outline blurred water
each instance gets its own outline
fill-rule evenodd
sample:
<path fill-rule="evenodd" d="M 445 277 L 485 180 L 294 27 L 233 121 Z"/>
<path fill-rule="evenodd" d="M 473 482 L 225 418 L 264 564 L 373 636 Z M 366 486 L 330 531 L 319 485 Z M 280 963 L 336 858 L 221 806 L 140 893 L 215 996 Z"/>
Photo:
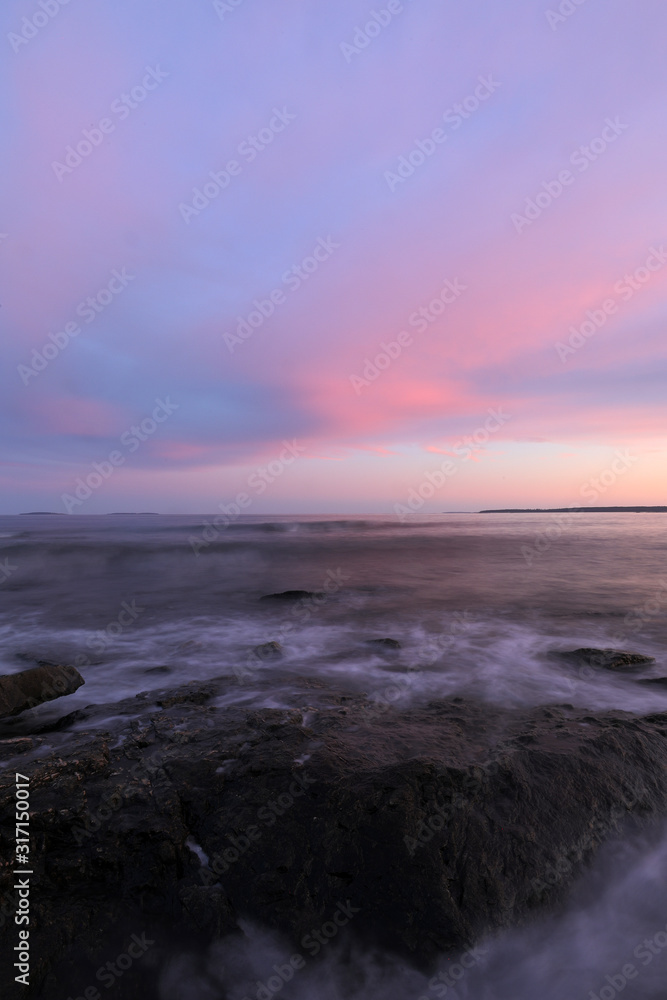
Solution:
<path fill-rule="evenodd" d="M 400 704 L 454 694 L 506 705 L 569 703 L 592 710 L 615 708 L 636 713 L 667 711 L 667 687 L 641 685 L 637 680 L 666 676 L 667 519 L 665 515 L 577 514 L 563 527 L 550 515 L 452 515 L 417 517 L 404 525 L 390 516 L 242 518 L 226 527 L 211 528 L 212 518 L 145 516 L 0 517 L 0 671 L 22 670 L 37 658 L 78 664 L 87 684 L 74 695 L 34 710 L 40 718 L 57 717 L 89 703 L 109 703 L 147 689 L 228 674 L 231 681 L 221 702 L 288 706 L 303 699 L 289 677 L 320 677 L 334 685 Z M 245 937 L 220 942 L 204 954 L 177 954 L 160 975 L 162 1000 L 280 996 L 292 1000 L 414 1000 L 447 997 L 453 1000 L 584 1000 L 667 999 L 667 836 L 656 830 L 604 850 L 562 911 L 487 941 L 465 965 L 444 957 L 432 977 L 424 977 L 390 957 L 332 943 L 323 964 L 310 960 L 286 982 L 276 977 L 296 947 L 255 926 L 245 925 Z M 655 656 L 656 662 L 630 674 L 572 668 L 547 653 L 584 646 L 625 648 Z M 293 604 L 259 601 L 261 595 L 290 589 L 323 591 L 325 598 Z M 252 658 L 252 647 L 274 640 L 284 646 L 282 661 Z M 384 637 L 398 639 L 402 648 L 394 653 L 363 645 L 367 639 Z"/>
<path fill-rule="evenodd" d="M 667 903 L 664 890 L 667 878 L 667 837 L 664 829 L 657 828 L 628 840 L 609 843 L 559 912 L 535 919 L 531 924 L 487 938 L 461 956 L 443 956 L 429 976 L 420 974 L 395 957 L 357 949 L 351 941 L 331 941 L 314 956 L 312 947 L 291 943 L 250 923 L 244 925 L 244 936 L 229 938 L 210 947 L 203 955 L 187 952 L 176 955 L 160 975 L 161 1000 L 270 1000 L 271 995 L 293 1000 L 538 1000 L 612 1000 L 621 993 L 625 1000 L 664 1000 L 667 995 Z M 304 963 L 290 975 L 290 959 L 296 952 Z"/>
<path fill-rule="evenodd" d="M 0 518 L 0 563 L 12 570 L 0 585 L 0 671 L 24 670 L 32 657 L 76 663 L 87 683 L 75 696 L 40 711 L 54 715 L 93 702 L 111 702 L 157 686 L 228 674 L 238 681 L 227 700 L 288 705 L 292 694 L 282 681 L 267 695 L 276 663 L 247 658 L 257 644 L 279 640 L 284 652 L 279 671 L 326 678 L 357 691 L 380 692 L 394 673 L 401 673 L 401 699 L 410 700 L 457 694 L 510 705 L 566 702 L 591 709 L 619 708 L 638 713 L 667 710 L 667 689 L 638 684 L 634 675 L 573 669 L 547 655 L 550 650 L 587 646 L 627 648 L 654 656 L 656 664 L 636 673 L 638 678 L 666 676 L 667 522 L 665 515 L 577 514 L 563 530 L 550 515 L 450 515 L 418 517 L 404 525 L 391 516 L 242 518 L 226 527 L 211 527 L 212 518 L 149 516 L 25 516 Z M 290 589 L 323 592 L 323 599 L 292 604 L 260 601 L 261 595 Z M 364 645 L 364 640 L 389 636 L 403 647 L 393 658 Z"/>

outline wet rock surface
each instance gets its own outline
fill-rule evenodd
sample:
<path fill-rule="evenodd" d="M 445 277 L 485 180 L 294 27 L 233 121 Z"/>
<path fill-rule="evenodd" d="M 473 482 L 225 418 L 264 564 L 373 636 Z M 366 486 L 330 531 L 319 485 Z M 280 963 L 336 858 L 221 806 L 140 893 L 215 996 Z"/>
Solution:
<path fill-rule="evenodd" d="M 0 717 L 13 716 L 43 703 L 75 692 L 85 681 L 73 666 L 52 664 L 42 661 L 36 667 L 13 674 L 0 676 Z"/>
<path fill-rule="evenodd" d="M 270 660 L 283 658 L 283 647 L 276 641 L 270 641 L 255 647 L 252 652 L 261 660 Z"/>
<path fill-rule="evenodd" d="M 375 639 L 365 640 L 365 645 L 375 648 L 381 651 L 397 651 L 401 649 L 401 643 L 397 640 L 390 638 L 377 638 Z"/>
<path fill-rule="evenodd" d="M 259 600 L 266 601 L 272 601 L 295 602 L 310 599 L 315 599 L 320 600 L 325 598 L 326 594 L 322 592 L 312 592 L 304 590 L 290 590 L 286 591 L 262 596 Z"/>
<path fill-rule="evenodd" d="M 628 819 L 643 821 L 667 813 L 667 714 L 639 718 L 620 712 L 591 715 L 568 706 L 507 710 L 452 698 L 401 710 L 286 674 L 286 679 L 301 693 L 293 708 L 248 710 L 223 705 L 230 678 L 144 694 L 112 706 L 88 707 L 38 732 L 24 716 L 0 727 L 0 808 L 3 857 L 13 858 L 14 769 L 30 778 L 32 994 L 46 999 L 82 996 L 100 969 L 128 950 L 134 934 L 153 942 L 113 986 L 115 998 L 156 997 L 161 967 L 181 949 L 197 949 L 238 930 L 238 919 L 248 918 L 275 930 L 297 947 L 305 934 L 325 923 L 342 903 L 355 909 L 348 931 L 365 944 L 377 944 L 425 967 L 440 954 L 466 948 L 488 930 L 510 926 L 563 896 L 569 883 L 602 843 Z M 26 995 L 14 981 L 7 943 L 15 944 L 13 875 L 7 866 L 0 871 L 1 975 L 8 997 Z"/>
<path fill-rule="evenodd" d="M 575 664 L 589 666 L 607 670 L 632 672 L 654 662 L 656 658 L 642 654 L 622 650 L 590 648 L 586 647 L 570 651 L 558 652 L 551 654 Z"/>

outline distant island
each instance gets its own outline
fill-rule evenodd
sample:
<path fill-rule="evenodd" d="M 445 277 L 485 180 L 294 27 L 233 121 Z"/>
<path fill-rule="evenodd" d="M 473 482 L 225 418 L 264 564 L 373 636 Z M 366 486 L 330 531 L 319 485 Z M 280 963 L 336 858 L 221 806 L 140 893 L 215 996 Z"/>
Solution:
<path fill-rule="evenodd" d="M 61 516 L 61 512 L 43 511 L 33 511 L 31 512 L 21 512 L 20 516 L 43 516 L 47 515 L 54 516 Z M 66 516 L 63 513 L 62 516 Z"/>
<path fill-rule="evenodd" d="M 613 513 L 622 512 L 649 513 L 658 513 L 667 512 L 667 506 L 587 506 L 582 507 L 541 508 L 521 509 L 516 508 L 510 509 L 492 509 L 479 511 L 479 513 L 566 513 L 604 513 L 609 512 Z"/>

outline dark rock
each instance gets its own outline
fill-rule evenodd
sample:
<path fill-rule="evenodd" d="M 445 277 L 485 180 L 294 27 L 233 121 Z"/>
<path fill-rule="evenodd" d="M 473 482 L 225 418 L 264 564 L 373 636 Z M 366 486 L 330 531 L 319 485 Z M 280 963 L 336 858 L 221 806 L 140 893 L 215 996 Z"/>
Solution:
<path fill-rule="evenodd" d="M 273 660 L 282 658 L 282 647 L 277 641 L 271 641 L 257 646 L 253 649 L 253 653 L 263 660 Z"/>
<path fill-rule="evenodd" d="M 215 686 L 203 684 L 196 682 L 190 682 L 189 684 L 170 692 L 165 695 L 159 695 L 156 699 L 156 704 L 164 708 L 168 708 L 177 705 L 181 705 L 187 703 L 198 705 L 202 705 L 209 701 L 215 694 L 216 690 Z"/>
<path fill-rule="evenodd" d="M 551 654 L 572 662 L 614 671 L 632 671 L 644 665 L 655 662 L 655 658 L 641 654 L 611 649 L 582 648 L 571 651 L 558 651 Z"/>
<path fill-rule="evenodd" d="M 0 717 L 12 716 L 43 703 L 75 692 L 85 681 L 73 666 L 49 664 L 43 661 L 37 667 L 14 674 L 0 676 Z"/>
<path fill-rule="evenodd" d="M 402 649 L 400 641 L 390 638 L 381 638 L 375 639 L 365 640 L 365 645 L 376 647 L 376 648 L 388 651 L 394 651 Z"/>
<path fill-rule="evenodd" d="M 639 679 L 636 683 L 647 685 L 658 686 L 663 687 L 667 687 L 667 677 L 659 677 L 657 678 L 651 678 Z"/>
<path fill-rule="evenodd" d="M 171 668 L 165 665 L 161 666 L 158 666 L 146 669 L 142 672 L 145 674 L 167 674 L 171 673 Z"/>
<path fill-rule="evenodd" d="M 327 596 L 322 592 L 311 592 L 303 590 L 289 590 L 284 592 L 261 596 L 260 600 L 276 600 L 289 602 L 310 599 L 322 600 Z"/>
<path fill-rule="evenodd" d="M 29 777 L 34 891 L 31 928 L 32 982 L 39 997 L 80 996 L 100 966 L 125 950 L 130 934 L 144 932 L 156 943 L 148 956 L 114 984 L 116 1000 L 154 999 L 160 967 L 177 951 L 197 949 L 238 928 L 238 918 L 250 918 L 291 938 L 297 951 L 302 936 L 329 919 L 341 900 L 359 909 L 349 927 L 360 941 L 380 945 L 425 966 L 439 954 L 467 947 L 488 930 L 514 925 L 537 907 L 560 899 L 575 875 L 626 817 L 646 818 L 667 813 L 667 714 L 641 719 L 619 711 L 596 715 L 563 707 L 505 710 L 452 698 L 405 711 L 303 681 L 302 709 L 213 708 L 209 701 L 228 683 L 226 678 L 164 692 L 143 694 L 114 706 L 88 706 L 89 722 L 126 715 L 102 731 L 49 734 L 49 749 L 21 759 L 21 772 Z M 14 799 L 13 769 L 0 769 L 0 832 L 11 840 Z M 12 898 L 13 873 L 0 868 L 0 902 Z M 0 960 L 0 975 L 14 992 L 9 948 Z M 209 857 L 206 867 L 189 844 Z"/>
<path fill-rule="evenodd" d="M 32 739 L 28 737 L 20 737 L 12 739 L 0 740 L 0 759 L 10 758 L 33 749 L 34 744 Z"/>
<path fill-rule="evenodd" d="M 178 651 L 186 653 L 197 652 L 203 649 L 205 645 L 200 641 L 191 639 L 182 643 L 177 646 Z"/>
<path fill-rule="evenodd" d="M 37 726 L 31 723 L 30 730 L 33 735 L 40 734 L 45 734 L 64 731 L 77 722 L 83 721 L 89 717 L 86 710 L 76 710 L 52 722 L 45 723 Z"/>

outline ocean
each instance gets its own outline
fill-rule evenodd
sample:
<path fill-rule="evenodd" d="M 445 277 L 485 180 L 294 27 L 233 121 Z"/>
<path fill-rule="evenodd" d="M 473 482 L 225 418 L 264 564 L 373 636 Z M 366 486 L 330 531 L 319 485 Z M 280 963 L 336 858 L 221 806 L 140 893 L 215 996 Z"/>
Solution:
<path fill-rule="evenodd" d="M 363 644 L 370 639 L 393 638 L 402 645 L 391 670 L 402 679 L 402 700 L 459 695 L 507 705 L 565 703 L 597 710 L 619 708 L 640 714 L 667 710 L 667 689 L 641 686 L 626 676 L 586 669 L 576 672 L 548 656 L 549 651 L 588 647 L 628 648 L 657 658 L 644 677 L 667 675 L 667 521 L 662 514 L 576 514 L 560 529 L 557 515 L 456 515 L 418 516 L 403 525 L 391 516 L 354 517 L 292 516 L 243 518 L 225 527 L 205 527 L 213 518 L 137 515 L 0 517 L 0 636 L 1 672 L 25 669 L 31 659 L 73 663 L 87 681 L 77 694 L 38 710 L 46 716 L 60 715 L 88 703 L 112 703 L 143 690 L 226 674 L 241 680 L 244 673 L 262 684 L 236 684 L 229 700 L 289 707 L 291 690 L 270 685 L 274 661 L 251 657 L 253 647 L 276 640 L 284 648 L 280 671 L 327 677 L 371 694 L 388 680 L 387 655 Z M 297 602 L 261 601 L 262 595 L 299 589 L 323 595 Z"/>
<path fill-rule="evenodd" d="M 217 704 L 290 708 L 304 702 L 297 678 L 317 678 L 398 707 L 455 696 L 508 707 L 565 704 L 595 712 L 616 709 L 639 715 L 667 712 L 667 685 L 643 683 L 667 677 L 667 517 L 662 514 L 580 514 L 565 517 L 554 514 L 456 514 L 420 516 L 402 523 L 392 516 L 255 516 L 213 525 L 214 517 L 145 515 L 71 516 L 28 515 L 0 517 L 0 674 L 23 670 L 40 660 L 77 665 L 86 683 L 74 694 L 33 710 L 34 719 L 47 723 L 92 703 L 108 706 L 144 691 L 228 674 L 230 682 Z M 376 956 L 359 959 L 375 969 L 361 993 L 339 992 L 335 969 L 302 977 L 289 997 L 464 997 L 473 1000 L 532 1000 L 538 991 L 543 1000 L 590 999 L 584 981 L 599 1000 L 613 997 L 666 998 L 667 948 L 636 953 L 642 942 L 666 931 L 667 835 L 654 828 L 621 844 L 602 851 L 592 869 L 575 885 L 568 907 L 489 941 L 483 957 L 459 980 L 430 985 L 415 973 L 393 969 L 389 980 Z M 574 666 L 550 654 L 581 647 L 629 649 L 656 658 L 631 674 Z M 262 596 L 298 589 L 314 595 L 295 601 L 261 600 Z M 261 930 L 248 932 L 257 954 L 273 947 Z M 252 651 L 272 641 L 281 644 L 281 659 Z M 620 969 L 631 962 L 638 976 L 627 983 Z M 105 716 L 70 727 L 103 725 Z M 399 649 L 369 641 L 395 639 Z"/>

